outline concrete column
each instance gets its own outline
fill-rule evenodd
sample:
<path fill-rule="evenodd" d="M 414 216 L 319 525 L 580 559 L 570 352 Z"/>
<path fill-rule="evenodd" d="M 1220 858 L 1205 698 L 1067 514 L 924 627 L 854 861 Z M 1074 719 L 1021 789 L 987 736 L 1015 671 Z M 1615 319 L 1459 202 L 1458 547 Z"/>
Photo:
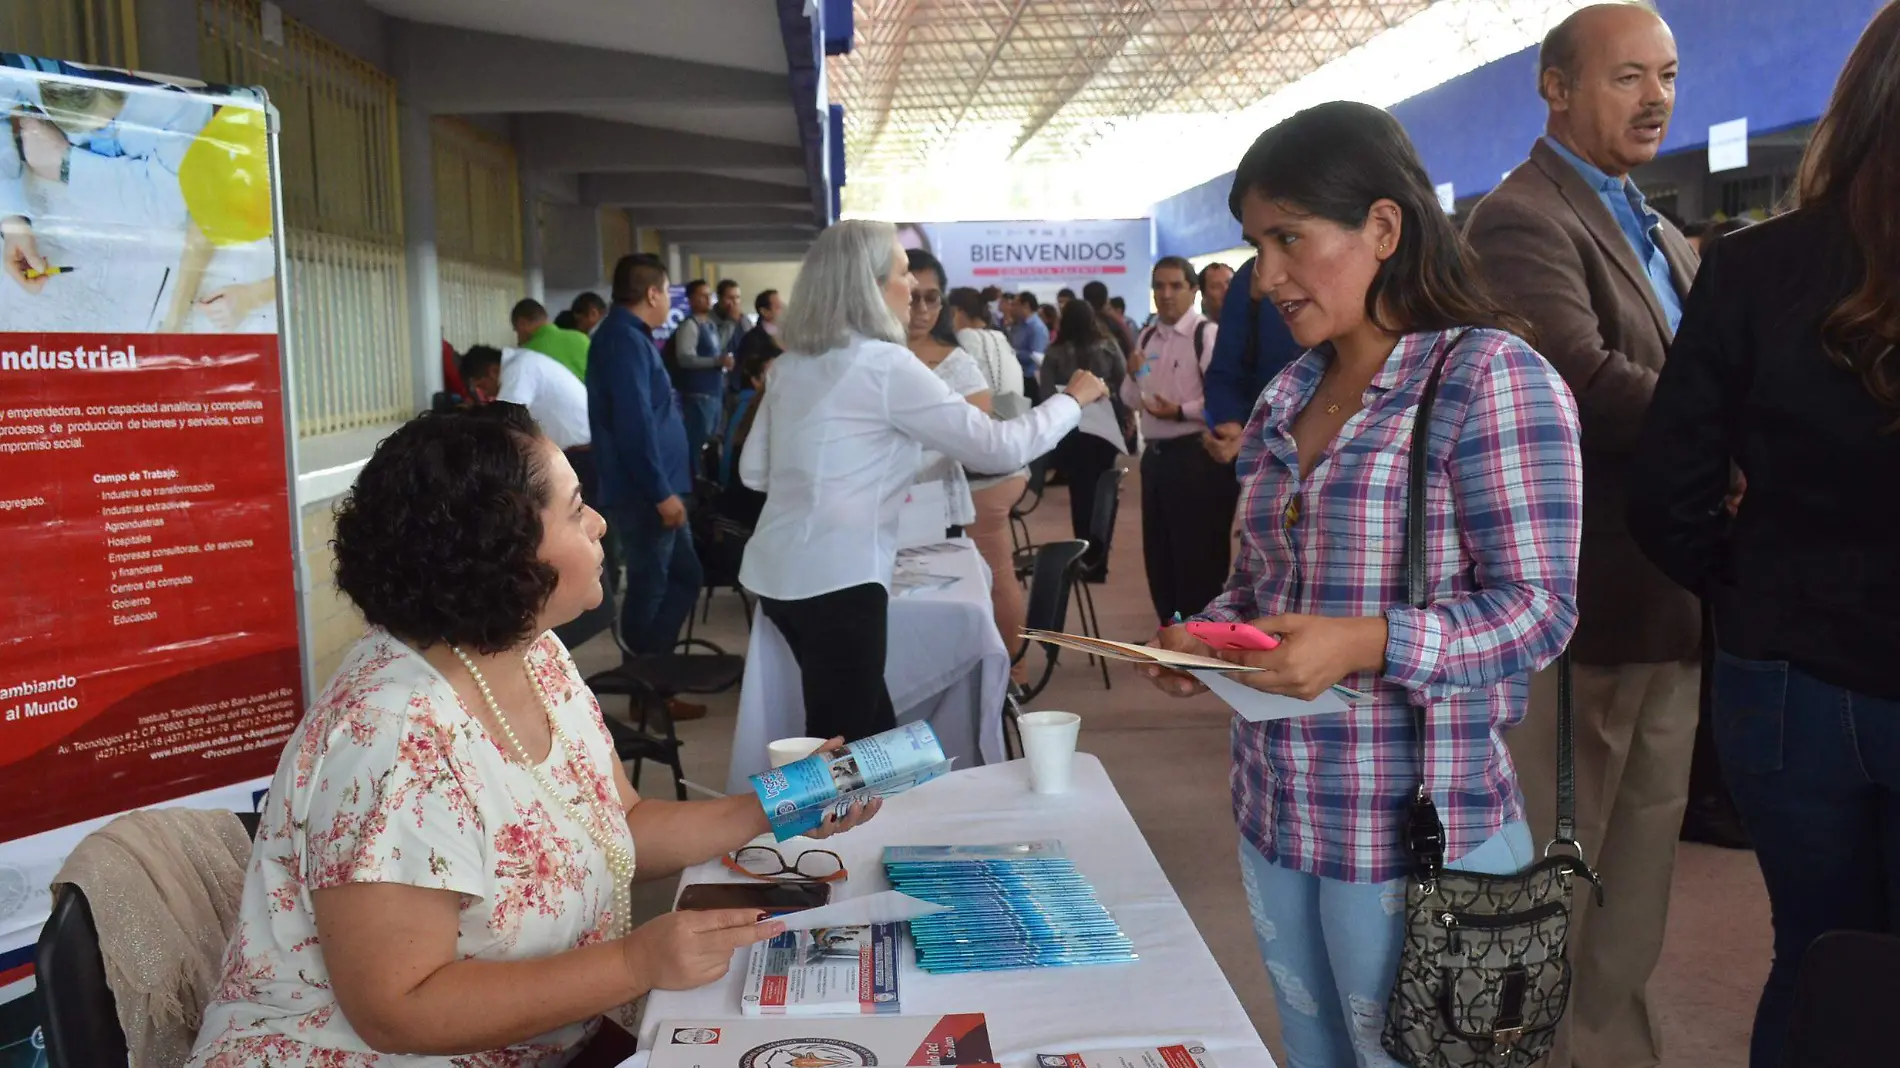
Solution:
<path fill-rule="evenodd" d="M 546 303 L 545 252 L 545 239 L 540 218 L 540 202 L 533 192 L 530 183 L 520 182 L 522 202 L 521 206 L 523 269 L 524 289 L 528 297 Z"/>
<path fill-rule="evenodd" d="M 669 277 L 676 284 L 682 283 L 687 280 L 684 269 L 686 265 L 681 247 L 676 243 L 667 243 L 665 256 Z"/>
<path fill-rule="evenodd" d="M 432 133 L 429 114 L 406 102 L 400 106 L 398 131 L 406 253 L 407 290 L 410 316 L 410 334 L 407 347 L 418 408 L 427 408 L 434 393 L 444 388 L 440 349 L 443 341 L 436 234 L 436 214 Z"/>

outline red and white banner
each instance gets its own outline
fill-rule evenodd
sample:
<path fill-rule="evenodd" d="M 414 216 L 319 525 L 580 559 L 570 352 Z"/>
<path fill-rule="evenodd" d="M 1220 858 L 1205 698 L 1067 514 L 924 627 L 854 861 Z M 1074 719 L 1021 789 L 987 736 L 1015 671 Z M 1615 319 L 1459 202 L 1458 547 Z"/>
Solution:
<path fill-rule="evenodd" d="M 0 982 L 22 979 L 20 956 L 51 905 L 45 888 L 70 848 L 105 816 L 173 801 L 241 809 L 273 767 L 304 706 L 297 554 L 290 487 L 285 369 L 279 344 L 275 182 L 269 106 L 256 91 L 159 83 L 122 72 L 8 54 L 0 57 L 0 778 L 9 789 L 0 813 Z"/>
<path fill-rule="evenodd" d="M 0 841 L 270 773 L 303 704 L 277 338 L 269 335 L 25 335 L 0 333 L 0 563 L 10 610 L 0 622 L 0 769 L 13 795 L 0 812 Z"/>

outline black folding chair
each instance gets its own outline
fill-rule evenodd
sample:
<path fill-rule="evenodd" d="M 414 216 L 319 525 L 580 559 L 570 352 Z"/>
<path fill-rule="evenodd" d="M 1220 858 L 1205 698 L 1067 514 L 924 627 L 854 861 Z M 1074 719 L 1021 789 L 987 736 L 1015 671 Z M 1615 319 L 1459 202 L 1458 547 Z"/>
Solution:
<path fill-rule="evenodd" d="M 1802 958 L 1797 983 L 1795 1006 L 1782 1062 L 1785 1068 L 1829 1068 L 1886 1063 L 1893 1054 L 1892 1024 L 1886 1014 L 1892 1011 L 1894 992 L 1900 989 L 1900 937 L 1859 931 L 1834 931 L 1815 939 Z"/>
<path fill-rule="evenodd" d="M 1124 468 L 1116 467 L 1103 472 L 1098 481 L 1090 519 L 1089 544 L 1101 547 L 1104 568 L 1117 513 L 1121 486 L 1128 471 Z M 1086 565 L 1079 559 L 1072 565 L 1076 573 L 1075 581 L 1078 588 L 1084 634 L 1101 637 L 1102 633 L 1090 586 L 1086 579 Z M 1101 658 L 1094 658 L 1099 663 L 1105 688 L 1112 688 L 1107 661 Z"/>
<path fill-rule="evenodd" d="M 128 1042 L 117 1017 L 116 1000 L 106 976 L 96 923 L 83 891 L 67 883 L 60 888 L 51 913 L 38 938 L 35 953 L 35 989 L 33 993 L 49 1068 L 120 1068 L 129 1064 Z M 237 813 L 250 836 L 256 835 L 260 817 L 255 813 Z"/>
<path fill-rule="evenodd" d="M 1021 496 L 1011 507 L 1009 517 L 1013 548 L 1016 553 L 1022 553 L 1034 547 L 1025 518 L 1038 507 L 1044 494 L 1050 457 L 1046 454 L 1032 461 L 1028 466 L 1027 484 Z"/>
<path fill-rule="evenodd" d="M 1038 547 L 1026 607 L 1026 625 L 1033 630 L 1064 631 L 1077 571 L 1076 564 L 1089 548 L 1089 543 L 1083 539 L 1047 543 Z M 1032 684 L 1019 688 L 1020 700 L 1031 700 L 1046 688 L 1054 672 L 1060 651 L 1058 647 L 1029 642 L 1016 652 L 1015 662 L 1020 662 L 1029 655 L 1031 649 L 1042 649 L 1045 659 L 1039 678 Z"/>
<path fill-rule="evenodd" d="M 623 696 L 629 698 L 629 724 L 609 715 L 603 717 L 615 747 L 617 759 L 631 763 L 629 777 L 637 789 L 645 760 L 661 762 L 671 770 L 677 798 L 686 801 L 688 787 L 713 797 L 721 793 L 686 779 L 679 753 L 684 743 L 680 740 L 667 702 L 684 694 L 704 695 L 722 692 L 739 683 L 744 671 L 744 657 L 717 651 L 707 654 L 670 653 L 655 655 L 636 655 L 626 644 L 617 612 L 612 632 L 623 659 L 621 665 L 585 679 L 597 696 Z"/>

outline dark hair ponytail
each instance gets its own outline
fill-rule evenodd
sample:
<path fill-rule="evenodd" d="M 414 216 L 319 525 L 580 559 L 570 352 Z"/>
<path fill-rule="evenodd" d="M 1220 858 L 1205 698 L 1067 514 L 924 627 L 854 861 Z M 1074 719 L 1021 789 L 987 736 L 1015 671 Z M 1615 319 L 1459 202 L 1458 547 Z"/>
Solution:
<path fill-rule="evenodd" d="M 1502 309 L 1483 287 L 1473 267 L 1474 255 L 1442 209 L 1427 173 L 1403 127 L 1389 113 L 1369 105 L 1339 100 L 1306 109 L 1267 130 L 1249 148 L 1237 169 L 1229 198 L 1230 212 L 1239 220 L 1244 197 L 1249 191 L 1351 229 L 1363 228 L 1373 204 L 1382 198 L 1397 203 L 1403 215 L 1398 247 L 1381 265 L 1366 293 L 1366 315 L 1375 326 L 1394 333 L 1474 327 L 1500 328 L 1531 341 L 1529 325 Z"/>

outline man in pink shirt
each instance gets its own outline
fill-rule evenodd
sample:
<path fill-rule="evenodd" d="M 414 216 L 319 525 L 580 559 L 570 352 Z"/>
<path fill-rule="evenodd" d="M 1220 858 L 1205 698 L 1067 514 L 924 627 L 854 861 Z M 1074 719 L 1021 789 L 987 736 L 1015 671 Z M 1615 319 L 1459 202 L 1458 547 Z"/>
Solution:
<path fill-rule="evenodd" d="M 1187 260 L 1172 255 L 1157 262 L 1150 276 L 1158 320 L 1139 335 L 1120 394 L 1130 409 L 1139 411 L 1145 447 L 1141 462 L 1144 559 L 1153 609 L 1161 622 L 1198 613 L 1222 591 L 1229 570 L 1233 518 L 1238 492 L 1233 466 L 1217 464 L 1199 444 L 1204 429 L 1203 376 L 1214 351 L 1216 324 L 1195 312 L 1196 274 Z"/>

